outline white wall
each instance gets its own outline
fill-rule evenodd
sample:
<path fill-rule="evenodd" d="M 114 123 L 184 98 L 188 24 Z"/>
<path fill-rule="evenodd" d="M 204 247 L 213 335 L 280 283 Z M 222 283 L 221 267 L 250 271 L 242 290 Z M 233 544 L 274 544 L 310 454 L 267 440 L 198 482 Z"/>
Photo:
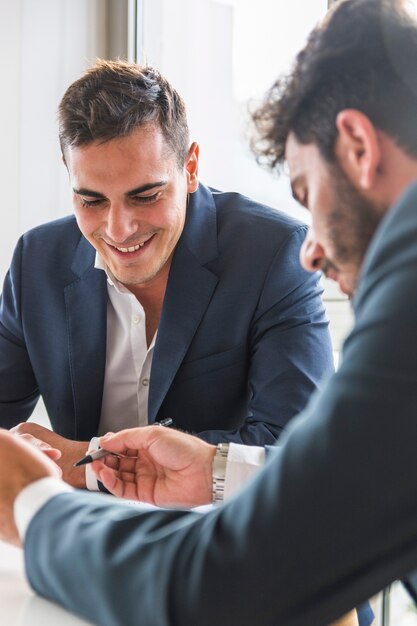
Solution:
<path fill-rule="evenodd" d="M 20 203 L 19 173 L 20 141 L 20 81 L 21 37 L 22 2 L 18 0 L 0 0 L 0 74 L 3 85 L 0 101 L 1 140 L 0 145 L 0 166 L 1 186 L 0 217 L 0 280 L 3 275 L 8 263 L 20 225 L 19 209 Z"/>
<path fill-rule="evenodd" d="M 0 282 L 7 269 L 16 240 L 22 232 L 40 223 L 71 212 L 68 183 L 65 169 L 61 162 L 57 134 L 56 110 L 65 89 L 98 57 L 107 57 L 124 51 L 117 45 L 123 30 L 121 23 L 126 19 L 127 0 L 0 0 L 0 65 L 3 87 L 0 102 L 0 118 L 2 126 L 0 149 L 0 171 L 2 195 L 0 206 Z M 115 7 L 120 18 L 114 35 Z"/>

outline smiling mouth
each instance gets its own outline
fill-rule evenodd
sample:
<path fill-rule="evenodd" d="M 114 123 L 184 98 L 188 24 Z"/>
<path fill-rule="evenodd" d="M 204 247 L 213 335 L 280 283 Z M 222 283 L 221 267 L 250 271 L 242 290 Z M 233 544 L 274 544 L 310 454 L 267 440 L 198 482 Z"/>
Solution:
<path fill-rule="evenodd" d="M 124 254 L 131 254 L 137 252 L 149 244 L 153 239 L 156 233 L 152 233 L 146 240 L 134 245 L 130 246 L 117 246 L 113 244 L 108 243 L 107 245 L 114 249 L 119 253 Z"/>
<path fill-rule="evenodd" d="M 145 242 L 140 244 L 126 248 L 122 247 L 115 247 L 117 250 L 123 253 L 134 252 L 138 250 L 144 246 L 145 244 Z"/>

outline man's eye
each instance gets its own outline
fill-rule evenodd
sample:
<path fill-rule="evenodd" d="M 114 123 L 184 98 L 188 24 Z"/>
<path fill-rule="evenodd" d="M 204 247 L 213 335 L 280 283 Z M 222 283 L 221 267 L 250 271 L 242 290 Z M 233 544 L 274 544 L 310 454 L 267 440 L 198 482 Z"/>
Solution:
<path fill-rule="evenodd" d="M 160 195 L 160 192 L 156 192 L 156 193 L 149 196 L 135 196 L 134 195 L 133 200 L 138 203 L 150 203 L 155 201 L 159 199 Z"/>
<path fill-rule="evenodd" d="M 84 199 L 86 198 L 81 198 L 80 201 L 82 206 L 85 208 L 97 206 L 103 201 L 102 199 L 90 200 Z"/>

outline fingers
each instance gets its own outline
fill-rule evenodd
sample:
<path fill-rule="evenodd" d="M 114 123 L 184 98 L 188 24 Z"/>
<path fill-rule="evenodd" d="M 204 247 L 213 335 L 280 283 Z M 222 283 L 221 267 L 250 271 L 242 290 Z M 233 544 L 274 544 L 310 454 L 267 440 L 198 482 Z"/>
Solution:
<path fill-rule="evenodd" d="M 106 456 L 108 457 L 104 457 L 101 461 L 102 463 L 112 469 L 117 470 L 119 469 L 120 460 L 122 460 L 118 457 L 113 456 L 111 455 Z M 94 463 L 93 466 L 94 468 Z"/>
<path fill-rule="evenodd" d="M 42 449 L 43 453 L 50 459 L 53 461 L 56 461 L 61 458 L 62 454 L 60 450 L 53 448 L 44 448 L 46 449 Z"/>
<path fill-rule="evenodd" d="M 99 461 L 95 461 L 92 465 L 95 473 L 97 477 L 108 490 L 114 495 L 121 498 L 125 498 L 133 500 L 138 500 L 136 485 L 135 475 L 127 472 L 120 473 L 113 470 Z"/>
<path fill-rule="evenodd" d="M 100 461 L 94 461 L 91 466 L 92 469 L 98 480 L 114 495 L 121 497 L 120 490 L 120 486 L 117 493 L 115 489 L 116 485 L 116 475 L 115 471 L 105 465 Z"/>
<path fill-rule="evenodd" d="M 109 433 L 100 439 L 100 446 L 112 451 L 122 453 L 129 453 L 136 456 L 139 450 L 147 447 L 152 433 L 155 433 L 155 426 L 148 426 L 146 427 L 142 427 L 122 430 L 117 433 Z"/>
<path fill-rule="evenodd" d="M 124 458 L 122 459 L 110 456 L 108 456 L 92 463 L 92 468 L 94 473 L 96 474 L 105 466 L 121 477 L 125 474 L 130 477 L 129 480 L 133 481 L 136 474 L 137 466 L 137 458 L 131 460 Z"/>
<path fill-rule="evenodd" d="M 132 456 L 132 458 L 125 457 L 121 458 L 110 454 L 100 459 L 101 464 L 102 463 L 113 470 L 117 470 L 131 472 L 135 472 L 137 466 L 138 456 Z"/>
<path fill-rule="evenodd" d="M 49 458 L 54 461 L 57 461 L 62 455 L 61 451 L 56 448 L 51 447 L 50 445 L 43 441 L 38 439 L 30 434 L 24 433 L 22 434 L 14 433 L 15 435 L 24 440 L 34 447 L 40 450 Z"/>
<path fill-rule="evenodd" d="M 28 442 L 26 437 L 16 435 L 7 431 L 0 429 L 0 447 L 5 467 L 14 468 L 19 467 L 24 469 L 28 476 L 34 479 L 41 477 L 42 474 L 60 476 L 60 471 L 57 465 L 54 463 L 41 451 L 39 446 Z"/>

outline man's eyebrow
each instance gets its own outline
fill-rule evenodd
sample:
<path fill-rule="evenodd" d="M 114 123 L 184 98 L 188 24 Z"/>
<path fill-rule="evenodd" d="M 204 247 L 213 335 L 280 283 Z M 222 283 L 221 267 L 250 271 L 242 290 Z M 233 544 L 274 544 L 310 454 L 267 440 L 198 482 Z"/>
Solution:
<path fill-rule="evenodd" d="M 128 191 L 125 195 L 130 197 L 143 193 L 147 191 L 165 186 L 168 182 L 165 180 L 149 183 L 143 185 Z M 104 194 L 91 190 L 84 188 L 77 189 L 73 187 L 73 191 L 75 194 L 100 199 L 105 197 Z"/>
<path fill-rule="evenodd" d="M 159 181 L 145 184 L 129 191 L 125 194 L 128 196 L 132 196 L 140 194 L 150 190 L 162 187 L 166 185 L 168 181 L 164 180 L 161 180 L 163 181 Z"/>
<path fill-rule="evenodd" d="M 87 188 L 81 188 L 79 189 L 73 188 L 73 192 L 78 195 L 87 196 L 101 199 L 102 197 L 103 199 L 104 195 L 95 191 L 86 189 Z"/>

